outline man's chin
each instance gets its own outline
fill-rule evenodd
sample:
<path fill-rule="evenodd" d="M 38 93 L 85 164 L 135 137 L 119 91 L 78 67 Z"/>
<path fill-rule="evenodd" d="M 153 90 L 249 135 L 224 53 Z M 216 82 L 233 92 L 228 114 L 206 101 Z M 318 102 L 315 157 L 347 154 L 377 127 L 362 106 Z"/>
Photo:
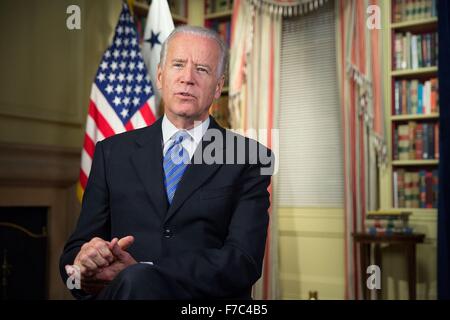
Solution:
<path fill-rule="evenodd" d="M 200 113 L 196 112 L 192 110 L 178 110 L 174 113 L 177 117 L 192 120 L 204 120 L 207 116 L 208 112 Z"/>

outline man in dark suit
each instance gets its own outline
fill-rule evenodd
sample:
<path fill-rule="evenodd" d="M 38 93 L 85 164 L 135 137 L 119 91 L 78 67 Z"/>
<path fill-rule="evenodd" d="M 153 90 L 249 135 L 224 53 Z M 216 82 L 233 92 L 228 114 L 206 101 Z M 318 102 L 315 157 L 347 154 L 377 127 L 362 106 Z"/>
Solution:
<path fill-rule="evenodd" d="M 261 274 L 268 223 L 269 194 L 268 189 L 274 159 L 269 150 L 253 141 L 221 128 L 209 114 L 208 110 L 214 98 L 219 98 L 223 87 L 227 53 L 226 46 L 215 32 L 199 27 L 184 26 L 174 30 L 163 46 L 157 77 L 157 84 L 165 104 L 165 115 L 149 127 L 116 135 L 97 144 L 90 174 L 83 200 L 82 209 L 76 229 L 66 244 L 60 260 L 60 269 L 64 281 L 78 268 L 82 287 L 71 291 L 77 298 L 122 299 L 152 299 L 251 298 L 251 288 Z"/>

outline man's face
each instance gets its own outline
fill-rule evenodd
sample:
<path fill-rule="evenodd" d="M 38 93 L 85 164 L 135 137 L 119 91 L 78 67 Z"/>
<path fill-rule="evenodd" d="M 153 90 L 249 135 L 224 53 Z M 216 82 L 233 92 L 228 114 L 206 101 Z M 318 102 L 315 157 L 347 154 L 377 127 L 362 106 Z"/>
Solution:
<path fill-rule="evenodd" d="M 218 78 L 218 72 L 220 51 L 220 47 L 214 39 L 196 35 L 179 33 L 173 37 L 169 43 L 164 66 L 159 66 L 157 73 L 157 87 L 161 92 L 165 107 L 165 112 L 171 119 L 204 120 L 208 117 L 208 110 L 214 98 L 219 98 L 224 81 L 223 77 Z"/>

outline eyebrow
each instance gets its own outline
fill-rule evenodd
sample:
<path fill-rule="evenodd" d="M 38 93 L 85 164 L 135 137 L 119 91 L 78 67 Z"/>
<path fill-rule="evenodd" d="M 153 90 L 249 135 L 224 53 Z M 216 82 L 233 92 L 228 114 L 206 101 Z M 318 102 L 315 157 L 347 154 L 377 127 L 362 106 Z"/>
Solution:
<path fill-rule="evenodd" d="M 208 69 L 210 71 L 212 70 L 211 66 L 207 64 L 198 63 L 194 63 L 194 64 L 197 68 L 199 66 L 204 67 Z M 185 63 L 188 61 L 185 59 L 172 59 L 172 63 L 176 62 L 181 63 Z"/>

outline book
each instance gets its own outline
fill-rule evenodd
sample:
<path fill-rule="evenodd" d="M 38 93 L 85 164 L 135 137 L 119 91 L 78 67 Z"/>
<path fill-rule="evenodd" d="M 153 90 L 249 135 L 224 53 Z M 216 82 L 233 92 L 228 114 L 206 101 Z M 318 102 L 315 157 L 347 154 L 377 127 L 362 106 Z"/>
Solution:
<path fill-rule="evenodd" d="M 380 209 L 378 210 L 369 210 L 367 213 L 366 217 L 371 218 L 380 217 L 384 217 L 384 218 L 392 216 L 399 217 L 409 217 L 412 213 L 413 212 L 408 210 L 388 209 Z"/>
<path fill-rule="evenodd" d="M 437 66 L 438 62 L 438 37 L 436 32 L 414 33 L 409 31 L 402 33 L 395 33 L 393 47 L 394 47 L 393 58 L 393 65 L 396 70 L 409 69 L 416 69 L 426 67 Z"/>
<path fill-rule="evenodd" d="M 399 125 L 398 128 L 398 150 L 399 160 L 408 160 L 409 158 L 409 150 L 410 146 L 409 135 L 409 126 L 407 125 Z"/>
<path fill-rule="evenodd" d="M 405 234 L 412 234 L 414 230 L 414 229 L 410 227 L 404 228 L 382 228 L 370 227 L 366 229 L 366 232 L 371 235 L 386 235 Z"/>
<path fill-rule="evenodd" d="M 394 0 L 392 8 L 392 14 L 393 22 L 400 22 L 412 20 L 416 20 L 428 18 L 437 16 L 437 0 Z"/>

